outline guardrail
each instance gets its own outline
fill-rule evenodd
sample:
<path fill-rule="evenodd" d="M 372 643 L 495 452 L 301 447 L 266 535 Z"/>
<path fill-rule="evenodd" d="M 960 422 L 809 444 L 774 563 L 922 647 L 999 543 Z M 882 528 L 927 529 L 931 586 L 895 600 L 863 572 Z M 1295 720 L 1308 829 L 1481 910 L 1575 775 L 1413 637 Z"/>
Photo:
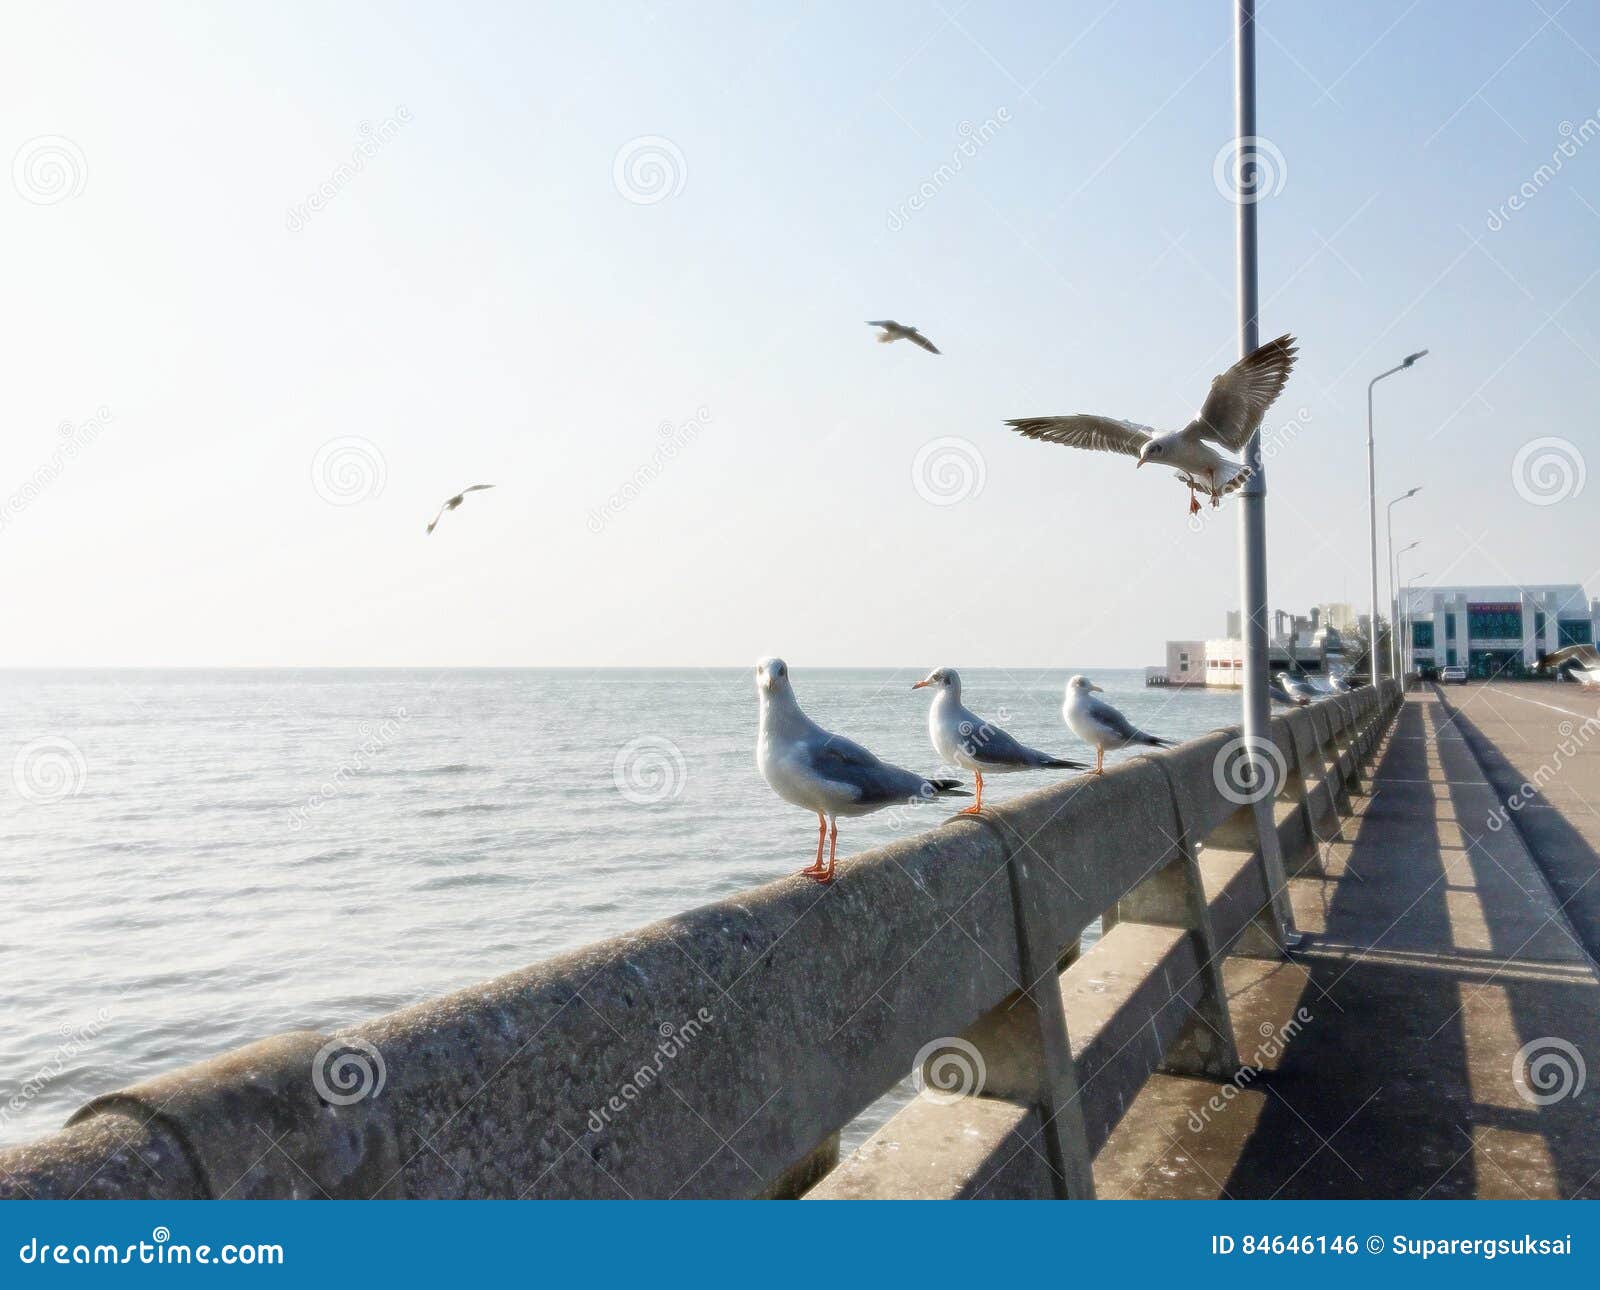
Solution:
<path fill-rule="evenodd" d="M 1281 958 L 1288 930 L 1277 855 L 1291 874 L 1316 866 L 1400 701 L 1399 687 L 1390 681 L 1274 718 L 1264 759 L 1276 770 L 1267 795 L 1251 794 L 1234 728 L 1036 792 L 842 863 L 832 887 L 786 879 L 434 1001 L 335 1032 L 284 1034 L 86 1104 L 57 1135 L 0 1154 L 0 1197 L 203 1197 L 1094 1196 L 1092 1159 L 1148 1077 L 1159 1070 L 1226 1080 L 1239 1067 L 1220 966 L 1226 954 Z M 858 1151 L 839 1161 L 839 1132 L 915 1068 L 923 1091 Z M 1085 952 L 1081 940 L 1098 918 L 1104 934 Z M 1263 855 L 1263 827 L 1279 842 Z"/>

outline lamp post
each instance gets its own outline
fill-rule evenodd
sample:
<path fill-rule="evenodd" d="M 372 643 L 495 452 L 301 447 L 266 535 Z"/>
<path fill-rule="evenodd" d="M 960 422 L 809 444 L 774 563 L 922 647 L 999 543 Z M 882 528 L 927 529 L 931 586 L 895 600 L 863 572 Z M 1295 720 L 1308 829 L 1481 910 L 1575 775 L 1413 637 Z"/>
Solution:
<path fill-rule="evenodd" d="M 1395 505 L 1414 496 L 1421 490 L 1421 486 L 1416 486 L 1388 503 L 1386 516 L 1389 583 L 1389 597 L 1391 604 L 1391 661 L 1393 669 L 1399 675 L 1403 652 L 1395 630 L 1399 615 L 1399 607 L 1397 599 L 1397 577 L 1392 527 L 1392 512 Z"/>
<path fill-rule="evenodd" d="M 1373 427 L 1373 395 L 1376 384 L 1387 377 L 1410 368 L 1429 351 L 1425 349 L 1410 354 L 1398 365 L 1379 374 L 1369 382 L 1367 452 L 1368 462 L 1370 551 L 1370 573 L 1371 641 L 1369 649 L 1371 678 L 1375 687 L 1381 677 L 1382 667 L 1377 648 L 1378 628 L 1378 549 L 1376 515 L 1375 453 Z"/>
<path fill-rule="evenodd" d="M 1399 567 L 1402 556 L 1422 544 L 1417 539 L 1394 555 L 1394 563 L 1391 569 L 1397 597 L 1394 607 L 1394 617 L 1391 627 L 1392 642 L 1396 647 L 1394 654 L 1395 672 L 1403 687 L 1408 669 L 1404 666 L 1406 662 L 1406 652 L 1409 642 L 1409 602 L 1398 599 Z M 1406 622 L 1402 623 L 1402 617 L 1406 617 Z"/>

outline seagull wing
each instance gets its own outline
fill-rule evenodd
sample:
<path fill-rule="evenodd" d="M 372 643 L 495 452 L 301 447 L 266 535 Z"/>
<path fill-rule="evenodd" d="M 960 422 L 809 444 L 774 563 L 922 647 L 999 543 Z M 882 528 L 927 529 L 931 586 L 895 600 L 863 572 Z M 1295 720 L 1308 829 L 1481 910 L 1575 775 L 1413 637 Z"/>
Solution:
<path fill-rule="evenodd" d="M 448 504 L 448 503 L 441 506 L 427 526 L 427 534 L 431 535 L 442 516 Z"/>
<path fill-rule="evenodd" d="M 925 350 L 936 355 L 942 353 L 933 343 L 915 328 L 909 328 L 906 332 L 907 338 Z"/>
<path fill-rule="evenodd" d="M 1292 335 L 1286 334 L 1257 348 L 1215 379 L 1197 419 L 1200 424 L 1198 434 L 1236 452 L 1243 452 L 1251 437 L 1259 428 L 1266 412 L 1284 388 L 1297 358 L 1296 340 Z"/>
<path fill-rule="evenodd" d="M 893 320 L 868 320 L 866 325 L 883 328 L 895 329 L 901 326 Z"/>
<path fill-rule="evenodd" d="M 476 484 L 467 487 L 462 490 L 462 495 L 475 491 L 487 490 L 496 487 L 494 484 Z"/>
<path fill-rule="evenodd" d="M 1137 457 L 1142 447 L 1155 433 L 1150 427 L 1122 420 L 1090 414 L 1078 414 L 1065 416 L 1010 419 L 1005 423 L 1025 437 L 1089 450 L 1115 452 Z"/>
<path fill-rule="evenodd" d="M 1112 705 L 1101 700 L 1092 698 L 1088 708 L 1093 718 L 1113 731 L 1121 738 L 1135 742 L 1161 746 L 1170 742 L 1160 737 L 1154 736 L 1133 725 L 1121 711 Z"/>
<path fill-rule="evenodd" d="M 1579 644 L 1565 647 L 1542 657 L 1538 664 L 1541 668 L 1546 667 L 1563 665 L 1568 662 L 1576 662 L 1588 669 L 1600 668 L 1600 654 L 1594 646 Z"/>

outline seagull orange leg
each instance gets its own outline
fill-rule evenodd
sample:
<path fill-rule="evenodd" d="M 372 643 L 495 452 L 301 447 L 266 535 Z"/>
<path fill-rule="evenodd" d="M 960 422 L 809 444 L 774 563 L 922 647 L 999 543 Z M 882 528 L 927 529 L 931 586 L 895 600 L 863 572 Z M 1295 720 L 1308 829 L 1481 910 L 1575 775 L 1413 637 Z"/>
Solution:
<path fill-rule="evenodd" d="M 981 773 L 975 771 L 976 787 L 976 799 L 973 805 L 957 813 L 963 815 L 975 815 L 981 812 L 982 790 L 982 778 Z"/>
<path fill-rule="evenodd" d="M 1191 483 L 1189 487 L 1190 495 L 1190 501 L 1188 511 L 1191 515 L 1199 513 L 1201 509 L 1200 503 L 1198 502 L 1193 484 Z"/>
<path fill-rule="evenodd" d="M 1104 745 L 1097 745 L 1096 750 L 1096 762 L 1094 774 L 1099 775 L 1104 775 L 1103 765 Z"/>
<path fill-rule="evenodd" d="M 803 871 L 821 885 L 828 885 L 833 881 L 835 864 L 837 837 L 837 824 L 836 819 L 832 824 L 829 834 L 829 852 L 826 866 L 818 868 L 817 872 Z M 819 841 L 819 866 L 821 846 Z"/>
<path fill-rule="evenodd" d="M 827 822 L 825 817 L 819 812 L 819 834 L 816 859 L 812 865 L 796 872 L 800 875 L 815 876 L 823 872 L 823 847 L 827 829 Z"/>

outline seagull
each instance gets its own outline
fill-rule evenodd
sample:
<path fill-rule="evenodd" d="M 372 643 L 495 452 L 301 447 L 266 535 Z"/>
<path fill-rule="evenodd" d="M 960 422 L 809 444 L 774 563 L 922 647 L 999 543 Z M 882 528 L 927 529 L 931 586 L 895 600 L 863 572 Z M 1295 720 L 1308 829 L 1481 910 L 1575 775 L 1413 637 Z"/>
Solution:
<path fill-rule="evenodd" d="M 1065 722 L 1078 737 L 1096 748 L 1096 762 L 1093 773 L 1099 775 L 1104 773 L 1103 762 L 1104 753 L 1108 748 L 1119 749 L 1134 745 L 1166 747 L 1171 745 L 1171 740 L 1149 734 L 1136 727 L 1116 708 L 1106 701 L 1092 697 L 1097 693 L 1103 693 L 1103 689 L 1082 675 L 1074 675 L 1068 681 L 1062 711 Z"/>
<path fill-rule="evenodd" d="M 883 329 L 877 338 L 880 343 L 889 343 L 902 339 L 907 339 L 931 353 L 938 355 L 942 352 L 914 326 L 904 325 L 892 320 L 868 321 L 867 325 Z"/>
<path fill-rule="evenodd" d="M 430 536 L 446 511 L 453 511 L 461 506 L 467 493 L 495 488 L 493 484 L 475 484 L 464 489 L 459 493 L 447 499 L 440 507 L 434 518 L 427 527 L 427 532 Z"/>
<path fill-rule="evenodd" d="M 1085 763 L 1060 758 L 1022 745 L 1013 736 L 961 705 L 961 679 L 954 668 L 938 668 L 911 688 L 936 687 L 937 691 L 929 712 L 929 735 L 934 748 L 947 765 L 964 767 L 975 772 L 977 801 L 959 814 L 978 814 L 981 809 L 984 771 L 992 774 L 1041 769 L 1088 769 Z"/>
<path fill-rule="evenodd" d="M 815 863 L 799 872 L 823 885 L 833 881 L 838 817 L 865 815 L 889 806 L 920 803 L 944 793 L 962 793 L 959 779 L 930 779 L 882 761 L 857 743 L 823 729 L 800 710 L 784 660 L 770 657 L 755 666 L 760 710 L 756 763 L 768 784 L 782 799 L 816 813 L 820 827 Z M 822 862 L 825 836 L 829 842 L 827 863 Z"/>
<path fill-rule="evenodd" d="M 1303 678 L 1293 676 L 1286 671 L 1276 674 L 1279 684 L 1292 701 L 1304 707 L 1321 696 L 1316 688 Z"/>
<path fill-rule="evenodd" d="M 1539 658 L 1537 668 L 1541 673 L 1553 667 L 1559 679 L 1562 669 L 1571 663 L 1571 675 L 1584 687 L 1600 687 L 1600 655 L 1592 645 L 1579 644 L 1565 647 Z"/>
<path fill-rule="evenodd" d="M 1333 692 L 1338 693 L 1350 693 L 1353 689 L 1345 674 L 1341 672 L 1329 672 L 1328 682 Z"/>
<path fill-rule="evenodd" d="M 1117 452 L 1136 457 L 1139 467 L 1149 462 L 1171 466 L 1190 490 L 1189 514 L 1200 511 L 1196 489 L 1208 493 L 1215 508 L 1223 496 L 1240 488 L 1253 472 L 1247 464 L 1231 461 L 1203 442 L 1208 440 L 1234 452 L 1243 452 L 1287 381 L 1297 356 L 1295 337 L 1287 333 L 1248 354 L 1215 379 L 1200 411 L 1182 430 L 1163 433 L 1145 425 L 1092 414 L 1014 419 L 1006 423 L 1025 437 L 1093 450 Z"/>

